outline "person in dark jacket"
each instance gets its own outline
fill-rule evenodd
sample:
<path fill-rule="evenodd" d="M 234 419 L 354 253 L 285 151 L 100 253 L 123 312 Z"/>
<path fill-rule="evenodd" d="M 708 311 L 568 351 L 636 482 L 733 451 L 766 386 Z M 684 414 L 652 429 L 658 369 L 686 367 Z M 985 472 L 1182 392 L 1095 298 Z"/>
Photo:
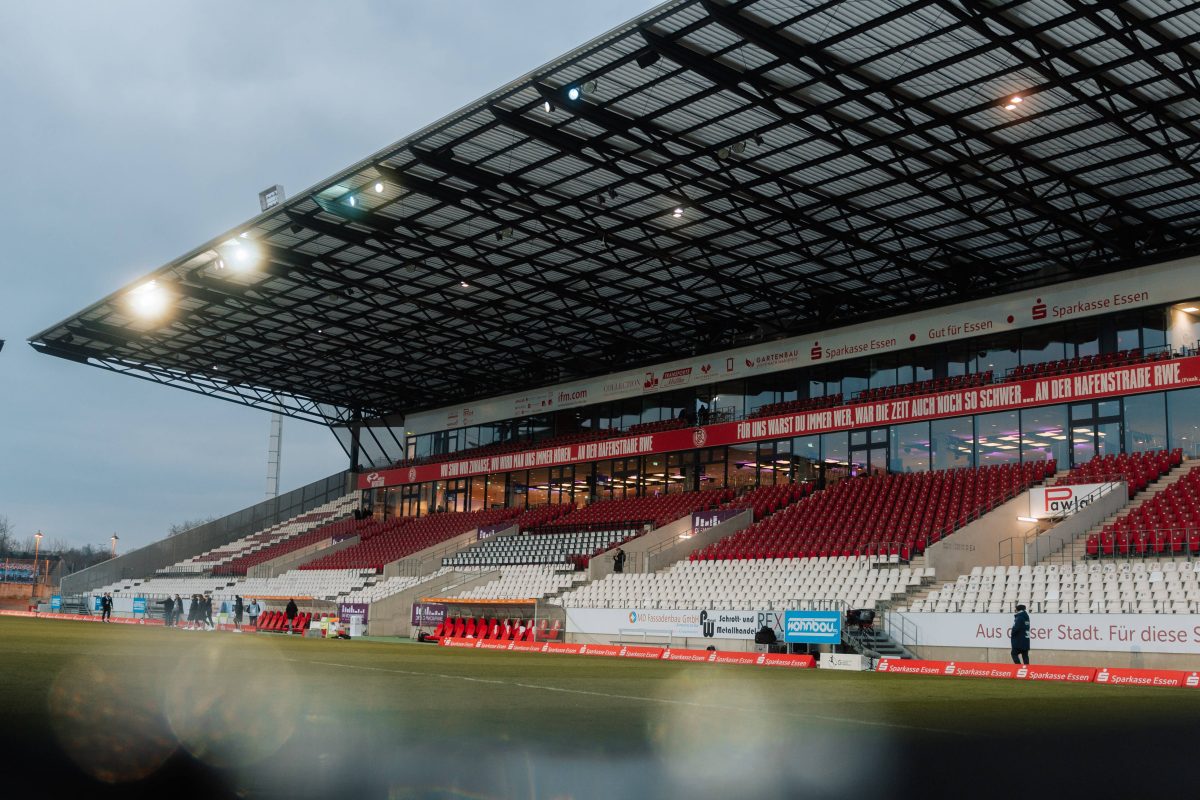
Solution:
<path fill-rule="evenodd" d="M 626 553 L 619 546 L 613 557 L 614 564 L 613 569 L 613 573 L 623 573 L 623 569 L 626 561 Z"/>
<path fill-rule="evenodd" d="M 174 608 L 172 622 L 172 627 L 179 627 L 178 622 L 183 612 L 183 602 L 180 595 L 176 594 L 174 597 Z"/>
<path fill-rule="evenodd" d="M 1030 618 L 1025 605 L 1018 605 L 1010 635 L 1012 660 L 1016 664 L 1029 665 L 1030 633 Z"/>
<path fill-rule="evenodd" d="M 244 608 L 243 599 L 239 596 L 235 595 L 235 599 L 233 607 L 235 631 L 240 631 Z"/>
<path fill-rule="evenodd" d="M 164 611 L 164 626 L 169 627 L 172 625 L 174 602 L 172 597 L 168 596 L 165 600 L 161 601 Z"/>
<path fill-rule="evenodd" d="M 207 628 L 211 630 L 216 628 L 213 619 L 213 601 L 211 595 L 206 595 L 203 600 L 204 616 L 203 620 Z"/>
<path fill-rule="evenodd" d="M 298 614 L 298 608 L 294 600 L 295 599 L 290 599 L 285 609 L 285 615 L 288 621 L 289 632 L 294 629 L 294 623 L 295 619 Z"/>

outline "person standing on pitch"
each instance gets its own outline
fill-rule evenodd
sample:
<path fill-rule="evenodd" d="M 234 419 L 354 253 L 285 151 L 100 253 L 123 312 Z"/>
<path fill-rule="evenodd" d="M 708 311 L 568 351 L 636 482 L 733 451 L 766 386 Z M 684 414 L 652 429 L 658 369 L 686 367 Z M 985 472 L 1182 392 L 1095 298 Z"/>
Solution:
<path fill-rule="evenodd" d="M 213 619 L 213 601 L 211 595 L 205 595 L 204 600 L 204 619 L 205 625 L 208 630 L 215 630 L 215 625 Z"/>
<path fill-rule="evenodd" d="M 1029 665 L 1030 633 L 1030 617 L 1026 610 L 1026 606 L 1022 604 L 1016 607 L 1016 612 L 1010 634 L 1012 659 L 1015 664 Z"/>
<path fill-rule="evenodd" d="M 110 593 L 105 593 L 101 599 L 102 622 L 109 622 L 110 620 L 113 603 Z"/>
<path fill-rule="evenodd" d="M 179 627 L 178 622 L 183 612 L 183 602 L 180 595 L 176 594 L 174 598 L 174 609 L 172 623 L 172 627 Z"/>
<path fill-rule="evenodd" d="M 294 622 L 298 612 L 298 608 L 294 600 L 295 599 L 290 599 L 285 609 L 285 615 L 288 621 L 289 632 L 294 632 Z"/>
<path fill-rule="evenodd" d="M 252 599 L 248 609 L 250 627 L 257 629 L 258 618 L 261 612 L 261 608 L 257 602 L 258 601 Z"/>
<path fill-rule="evenodd" d="M 174 602 L 172 597 L 168 596 L 162 603 L 164 610 L 164 627 L 170 627 L 172 622 L 172 615 L 174 607 Z"/>
<path fill-rule="evenodd" d="M 242 598 L 236 594 L 233 606 L 234 620 L 234 630 L 240 633 L 244 607 Z"/>

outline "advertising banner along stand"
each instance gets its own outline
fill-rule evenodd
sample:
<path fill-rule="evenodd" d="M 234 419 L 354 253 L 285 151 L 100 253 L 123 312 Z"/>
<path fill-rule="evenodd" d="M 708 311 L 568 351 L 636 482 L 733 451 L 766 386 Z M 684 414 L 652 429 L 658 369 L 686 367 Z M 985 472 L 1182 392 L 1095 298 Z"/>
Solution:
<path fill-rule="evenodd" d="M 566 628 L 569 632 L 617 636 L 627 634 L 666 637 L 674 639 L 696 638 L 753 640 L 757 632 L 765 625 L 775 631 L 777 638 L 782 639 L 784 631 L 784 612 L 755 610 L 661 609 L 594 609 L 566 608 Z"/>
<path fill-rule="evenodd" d="M 1178 614 L 1163 615 L 1151 614 L 1033 614 L 1031 621 L 1030 634 L 1032 650 L 1100 651 L 1130 653 L 1170 653 L 1200 655 L 1200 615 Z M 995 648 L 1007 650 L 1010 646 L 1012 614 L 912 612 L 894 613 L 885 618 L 890 632 L 898 617 L 904 617 L 906 634 L 913 635 L 914 626 L 916 639 L 924 647 Z M 900 636 L 898 627 L 892 635 Z"/>

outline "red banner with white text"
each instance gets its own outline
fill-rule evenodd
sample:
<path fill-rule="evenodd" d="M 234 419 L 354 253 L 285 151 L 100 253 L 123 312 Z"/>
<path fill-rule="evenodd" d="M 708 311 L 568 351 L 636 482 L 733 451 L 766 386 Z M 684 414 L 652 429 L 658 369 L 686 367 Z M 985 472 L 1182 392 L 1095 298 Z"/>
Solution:
<path fill-rule="evenodd" d="M 876 402 L 856 403 L 833 408 L 624 437 L 572 445 L 364 473 L 358 476 L 358 488 L 364 489 L 601 460 L 826 433 L 852 429 L 924 421 L 972 414 L 1014 410 L 1058 403 L 1086 401 L 1200 385 L 1200 357 L 1189 357 L 1066 375 L 1011 382 Z"/>

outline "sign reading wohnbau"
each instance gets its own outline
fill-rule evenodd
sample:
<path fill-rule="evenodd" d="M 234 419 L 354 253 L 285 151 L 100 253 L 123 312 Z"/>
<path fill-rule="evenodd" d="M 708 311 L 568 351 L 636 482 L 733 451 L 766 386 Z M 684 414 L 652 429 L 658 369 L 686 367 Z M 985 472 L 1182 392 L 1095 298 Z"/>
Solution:
<path fill-rule="evenodd" d="M 784 622 L 785 641 L 789 643 L 830 644 L 838 644 L 841 640 L 841 613 L 837 611 L 786 611 Z"/>

